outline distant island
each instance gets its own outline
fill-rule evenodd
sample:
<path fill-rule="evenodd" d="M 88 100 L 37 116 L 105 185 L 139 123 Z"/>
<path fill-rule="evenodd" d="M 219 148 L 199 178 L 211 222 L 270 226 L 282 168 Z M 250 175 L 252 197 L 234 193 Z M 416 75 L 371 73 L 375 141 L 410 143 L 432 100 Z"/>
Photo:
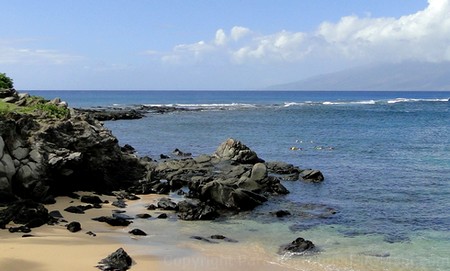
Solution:
<path fill-rule="evenodd" d="M 450 91 L 450 63 L 446 62 L 440 63 L 404 62 L 396 64 L 382 64 L 359 67 L 336 72 L 311 77 L 298 81 L 270 86 L 266 90 L 326 90 L 373 91 L 426 91 L 430 90 L 437 91 Z"/>

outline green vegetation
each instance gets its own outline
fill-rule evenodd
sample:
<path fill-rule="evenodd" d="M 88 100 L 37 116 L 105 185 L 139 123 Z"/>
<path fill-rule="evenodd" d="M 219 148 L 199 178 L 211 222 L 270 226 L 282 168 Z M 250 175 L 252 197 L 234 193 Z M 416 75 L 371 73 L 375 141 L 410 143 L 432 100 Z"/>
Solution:
<path fill-rule="evenodd" d="M 65 107 L 52 103 L 45 99 L 41 97 L 37 96 L 27 96 L 20 97 L 20 100 L 17 104 L 13 103 L 9 103 L 4 101 L 0 99 L 0 115 L 6 115 L 11 113 L 28 114 L 36 115 L 42 117 L 47 117 L 63 119 L 69 116 L 69 109 Z M 13 80 L 4 73 L 0 73 L 0 89 L 13 89 Z M 11 95 L 15 96 L 18 101 L 19 97 L 14 90 Z"/>
<path fill-rule="evenodd" d="M 0 115 L 4 115 L 8 113 L 8 112 L 12 112 L 16 110 L 17 106 L 16 105 L 4 102 L 1 99 L 0 102 Z"/>
<path fill-rule="evenodd" d="M 49 117 L 61 119 L 65 118 L 69 116 L 69 109 L 64 107 L 59 106 L 54 104 L 48 103 L 48 101 L 41 97 L 37 96 L 31 96 L 26 99 L 26 106 L 18 106 L 14 104 L 5 102 L 0 99 L 0 114 L 3 115 L 14 112 L 14 113 L 31 114 L 37 114 Z"/>
<path fill-rule="evenodd" d="M 6 75 L 5 73 L 0 73 L 0 89 L 6 89 L 13 88 L 13 80 L 7 76 Z"/>

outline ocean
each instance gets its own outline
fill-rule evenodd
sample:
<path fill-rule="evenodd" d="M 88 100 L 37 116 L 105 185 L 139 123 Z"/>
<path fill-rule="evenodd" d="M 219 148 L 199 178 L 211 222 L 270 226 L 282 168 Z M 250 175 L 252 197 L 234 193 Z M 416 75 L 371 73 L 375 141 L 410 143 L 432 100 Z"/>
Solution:
<path fill-rule="evenodd" d="M 104 123 L 119 140 L 121 145 L 131 144 L 140 155 L 158 159 L 160 154 L 169 154 L 176 148 L 194 155 L 212 154 L 221 143 L 230 137 L 240 140 L 266 161 L 284 161 L 303 168 L 320 169 L 325 177 L 324 183 L 283 182 L 292 193 L 285 196 L 276 197 L 252 212 L 216 222 L 191 222 L 173 221 L 169 229 L 180 231 L 178 238 L 190 243 L 189 234 L 197 232 L 220 233 L 240 241 L 241 246 L 247 245 L 248 256 L 255 254 L 267 255 L 269 261 L 292 270 L 311 270 L 301 265 L 307 263 L 326 270 L 450 270 L 450 156 L 450 92 L 358 92 L 336 91 L 317 92 L 273 91 L 29 91 L 49 99 L 59 97 L 74 107 L 91 108 L 100 107 L 132 107 L 141 105 L 172 106 L 195 109 L 191 111 L 177 111 L 165 114 L 148 114 L 144 119 L 109 121 Z M 279 256 L 276 252 L 280 245 L 292 241 L 298 237 L 310 240 L 321 250 L 318 254 L 299 256 Z M 290 210 L 293 215 L 279 220 L 269 213 L 281 209 Z M 337 213 L 331 216 L 323 216 L 324 210 L 332 210 Z"/>

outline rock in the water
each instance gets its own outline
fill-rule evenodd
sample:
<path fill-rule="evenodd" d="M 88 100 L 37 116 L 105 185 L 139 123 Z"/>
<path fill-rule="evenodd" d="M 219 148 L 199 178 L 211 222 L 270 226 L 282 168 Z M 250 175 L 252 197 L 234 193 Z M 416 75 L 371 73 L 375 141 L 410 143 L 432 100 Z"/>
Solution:
<path fill-rule="evenodd" d="M 221 240 L 222 240 L 226 242 L 237 243 L 238 241 L 224 236 L 222 235 L 213 235 L 209 237 L 212 239 Z"/>
<path fill-rule="evenodd" d="M 280 210 L 272 213 L 275 215 L 275 216 L 280 218 L 283 217 L 291 215 L 291 213 L 289 211 L 285 210 Z"/>
<path fill-rule="evenodd" d="M 81 229 L 81 224 L 78 222 L 74 221 L 74 222 L 69 223 L 66 227 L 69 231 L 74 233 L 80 231 Z"/>
<path fill-rule="evenodd" d="M 281 246 L 279 250 L 279 254 L 283 254 L 287 252 L 298 254 L 301 254 L 307 251 L 312 251 L 315 249 L 315 245 L 310 241 L 304 239 L 300 237 L 295 240 L 289 244 L 283 245 Z"/>
<path fill-rule="evenodd" d="M 170 157 L 164 154 L 160 154 L 160 159 L 169 159 Z"/>
<path fill-rule="evenodd" d="M 137 213 L 136 218 L 144 219 L 151 218 L 151 215 L 146 213 L 142 213 L 144 214 L 138 214 Z"/>
<path fill-rule="evenodd" d="M 217 244 L 218 242 L 210 240 L 210 239 L 200 236 L 191 236 L 191 238 L 196 240 L 203 241 L 203 242 Z"/>
<path fill-rule="evenodd" d="M 295 181 L 299 179 L 299 174 L 302 170 L 299 168 L 294 166 L 294 165 L 283 162 L 266 162 L 266 165 L 269 172 L 277 175 L 281 176 L 284 180 Z"/>
<path fill-rule="evenodd" d="M 134 229 L 128 232 L 131 233 L 129 234 L 140 236 L 146 236 L 147 234 L 143 231 L 139 229 Z"/>
<path fill-rule="evenodd" d="M 177 148 L 178 149 L 175 149 L 172 153 L 175 155 L 183 157 L 187 157 L 193 155 L 190 153 L 186 153 L 181 151 Z"/>
<path fill-rule="evenodd" d="M 84 113 L 95 119 L 100 121 L 123 120 L 141 119 L 145 114 L 139 110 L 128 108 L 121 109 L 113 108 L 88 109 L 77 108 L 76 111 L 79 113 Z"/>
<path fill-rule="evenodd" d="M 123 248 L 120 248 L 114 252 L 107 257 L 103 259 L 99 262 L 98 268 L 105 271 L 124 271 L 129 269 L 132 264 L 132 258 L 125 252 Z"/>
<path fill-rule="evenodd" d="M 166 213 L 162 213 L 156 217 L 159 219 L 164 219 L 168 218 L 168 215 Z"/>
<path fill-rule="evenodd" d="M 308 169 L 306 169 L 302 171 L 301 170 L 300 177 L 305 181 L 316 183 L 322 182 L 324 179 L 324 177 L 322 173 L 318 170 Z"/>

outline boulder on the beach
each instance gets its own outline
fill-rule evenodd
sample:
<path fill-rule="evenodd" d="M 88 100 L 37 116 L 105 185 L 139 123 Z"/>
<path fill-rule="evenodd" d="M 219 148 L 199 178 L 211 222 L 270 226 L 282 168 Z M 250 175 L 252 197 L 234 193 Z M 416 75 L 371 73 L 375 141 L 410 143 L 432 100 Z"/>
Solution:
<path fill-rule="evenodd" d="M 101 217 L 92 218 L 92 220 L 106 223 L 112 226 L 127 226 L 133 222 L 126 219 L 118 217 L 101 216 Z"/>
<path fill-rule="evenodd" d="M 11 227 L 8 229 L 10 233 L 20 232 L 24 233 L 28 233 L 32 231 L 31 230 L 29 227 L 25 226 L 19 226 L 17 227 Z"/>
<path fill-rule="evenodd" d="M 139 229 L 134 229 L 128 232 L 130 233 L 130 234 L 138 236 L 146 236 L 147 234 L 143 231 Z"/>
<path fill-rule="evenodd" d="M 315 245 L 310 241 L 300 237 L 288 244 L 284 245 L 281 246 L 279 250 L 279 254 L 283 254 L 287 252 L 293 253 L 296 255 L 300 255 L 308 251 L 312 251 L 315 249 Z"/>
<path fill-rule="evenodd" d="M 83 214 L 84 214 L 85 209 L 80 206 L 70 206 L 66 208 L 63 210 L 70 213 Z"/>
<path fill-rule="evenodd" d="M 127 206 L 126 202 L 122 199 L 118 199 L 118 200 L 112 202 L 112 205 L 119 208 L 126 208 Z"/>
<path fill-rule="evenodd" d="M 104 202 L 97 196 L 93 195 L 83 195 L 80 200 L 81 202 L 85 203 L 96 204 L 100 204 Z"/>
<path fill-rule="evenodd" d="M 81 230 L 81 224 L 79 222 L 75 221 L 70 223 L 65 227 L 69 230 L 69 231 L 73 233 L 77 232 Z"/>
<path fill-rule="evenodd" d="M 96 267 L 102 270 L 107 271 L 123 271 L 127 270 L 131 267 L 133 259 L 127 254 L 123 248 L 120 248 L 111 254 L 107 257 L 101 260 L 97 266 Z"/>
<path fill-rule="evenodd" d="M 47 223 L 54 219 L 49 215 L 47 210 L 44 205 L 35 202 L 31 200 L 22 200 L 8 206 L 7 208 L 0 210 L 0 228 L 4 229 L 6 225 L 12 221 L 16 224 L 22 224 L 30 228 L 38 227 Z"/>
<path fill-rule="evenodd" d="M 56 210 L 49 212 L 49 215 L 54 218 L 57 219 L 64 219 L 64 218 L 60 211 Z"/>
<path fill-rule="evenodd" d="M 219 214 L 215 208 L 205 203 L 191 200 L 185 200 L 178 203 L 178 217 L 183 220 L 213 220 L 219 216 Z"/>

